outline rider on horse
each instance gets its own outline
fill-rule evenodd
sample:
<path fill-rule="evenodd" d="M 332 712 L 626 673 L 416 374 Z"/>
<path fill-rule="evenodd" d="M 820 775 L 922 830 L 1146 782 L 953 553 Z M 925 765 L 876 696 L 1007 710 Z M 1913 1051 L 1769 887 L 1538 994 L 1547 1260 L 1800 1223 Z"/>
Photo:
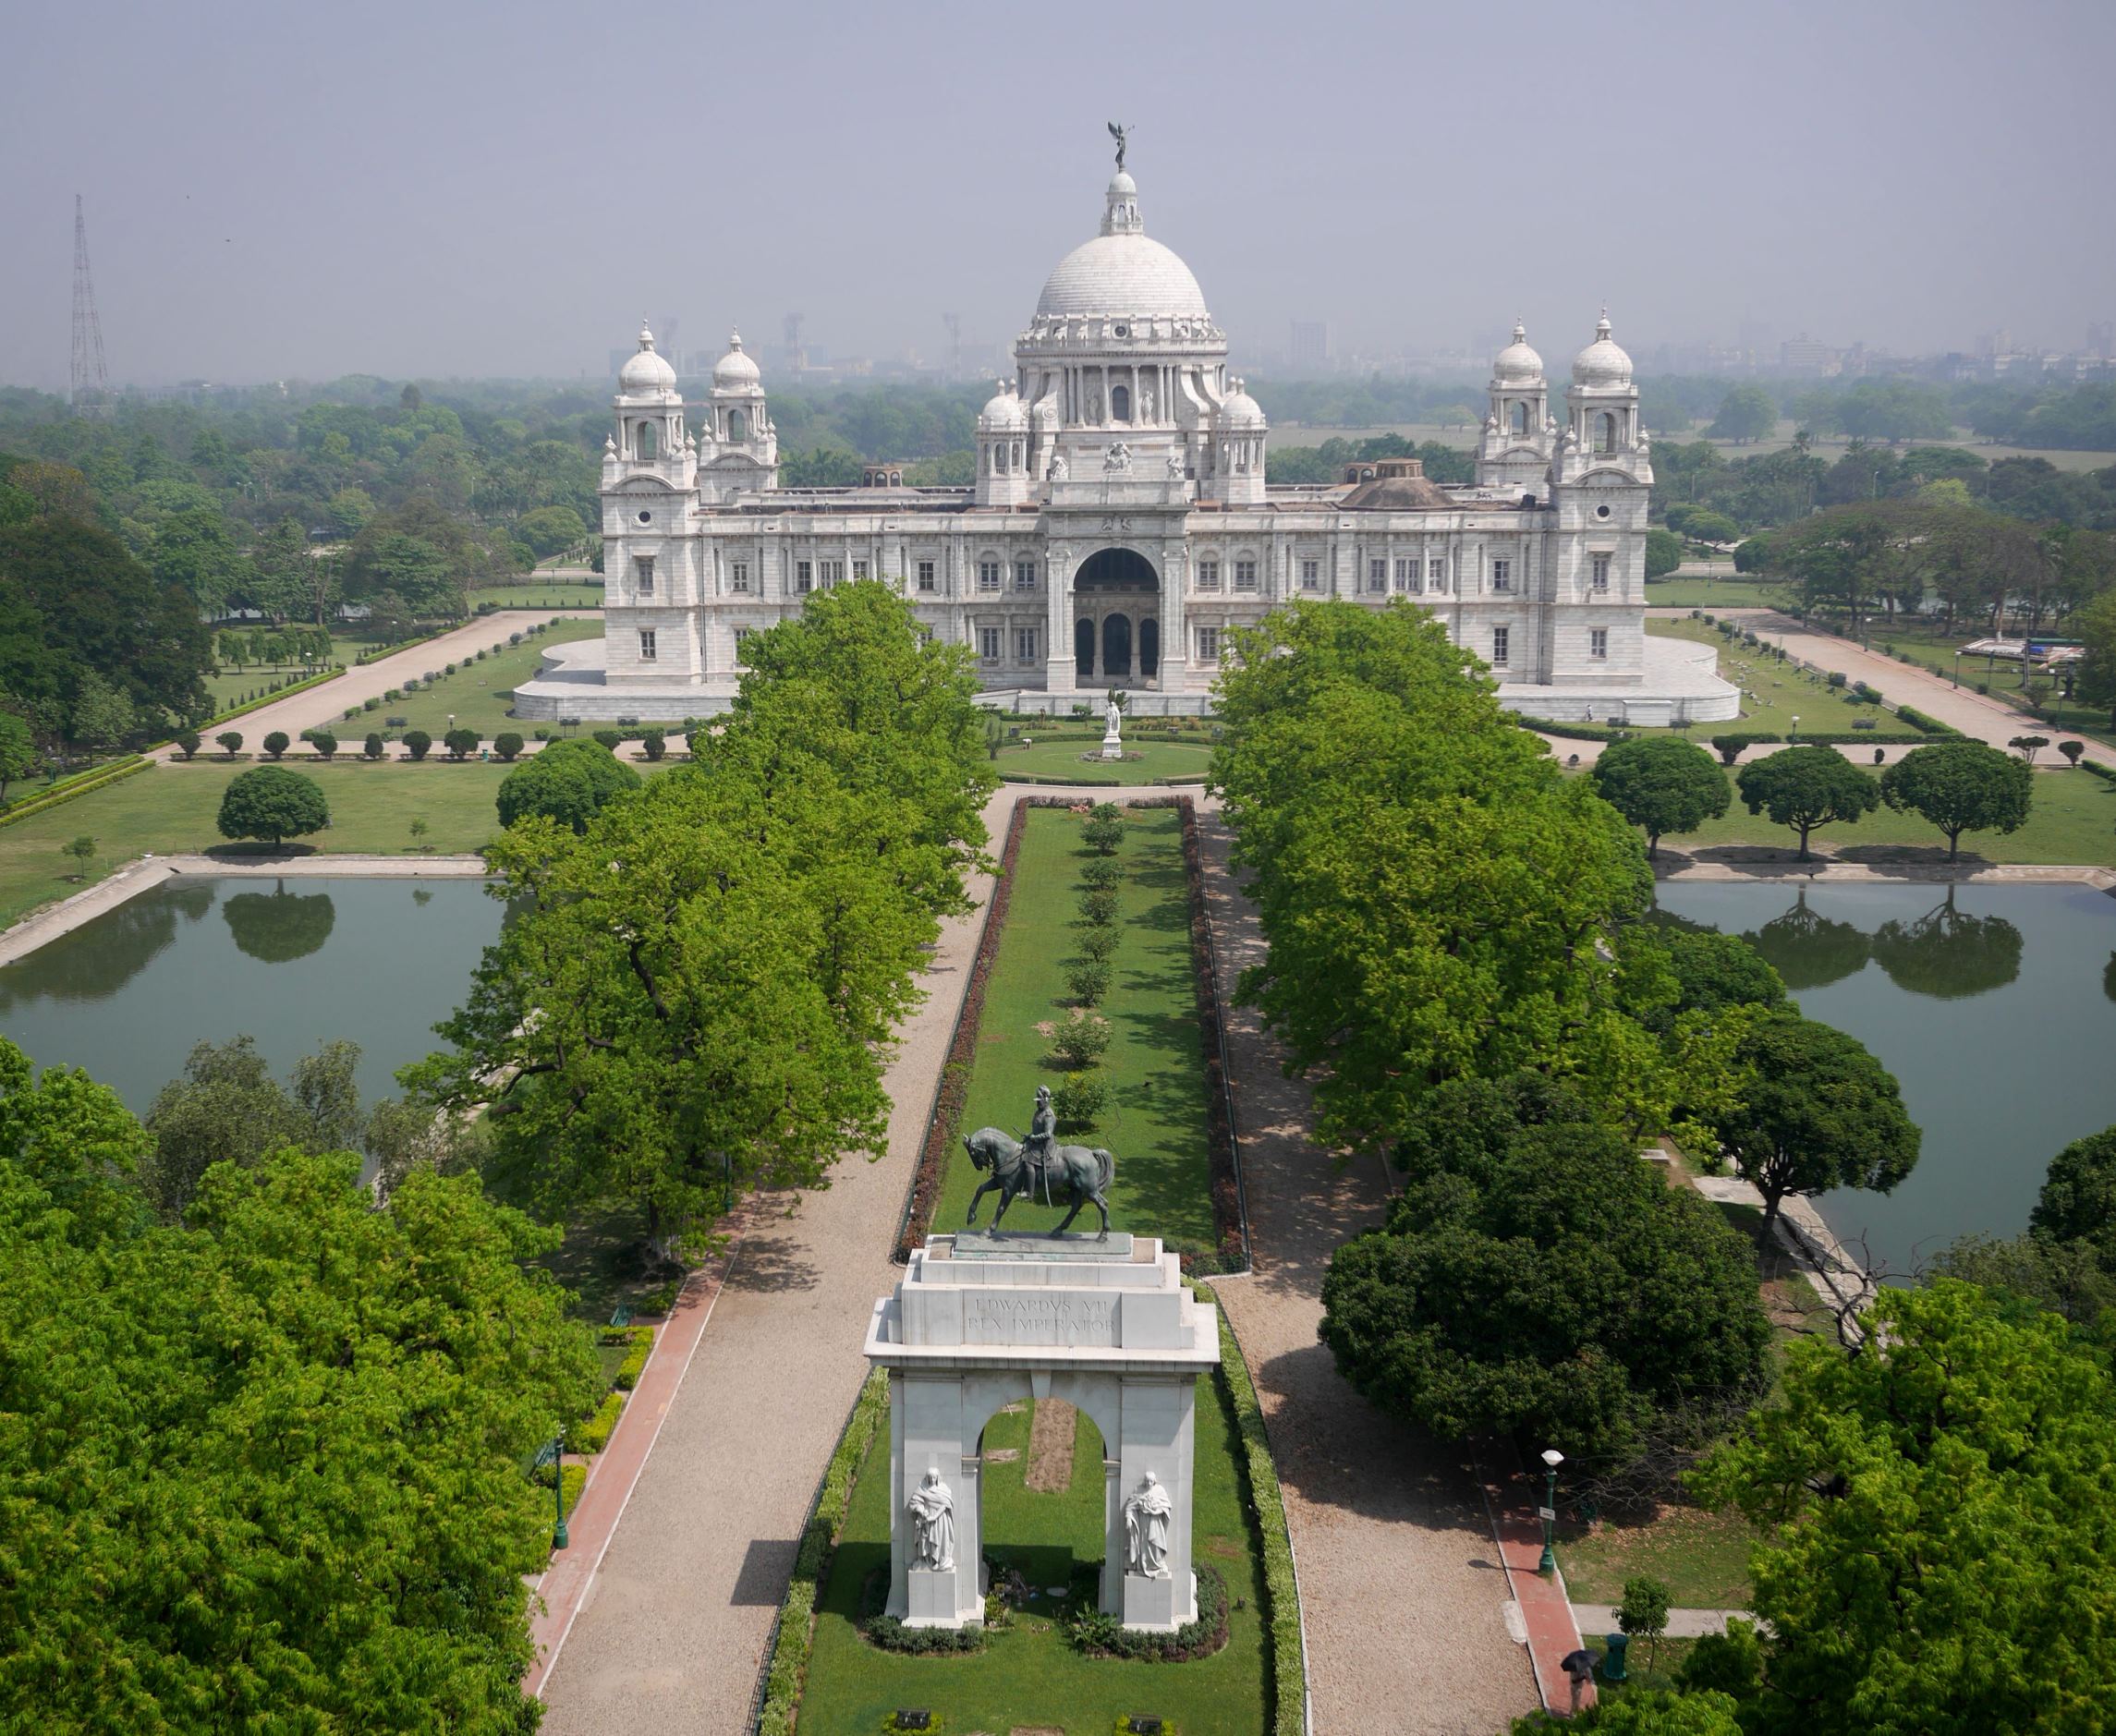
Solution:
<path fill-rule="evenodd" d="M 1046 1085 L 1037 1088 L 1036 1104 L 1028 1135 L 1023 1142 L 1023 1161 L 1031 1166 L 1032 1172 L 1042 1174 L 1047 1205 L 1049 1201 L 1049 1159 L 1055 1150 L 1055 1116 L 1052 1105 L 1052 1092 Z"/>

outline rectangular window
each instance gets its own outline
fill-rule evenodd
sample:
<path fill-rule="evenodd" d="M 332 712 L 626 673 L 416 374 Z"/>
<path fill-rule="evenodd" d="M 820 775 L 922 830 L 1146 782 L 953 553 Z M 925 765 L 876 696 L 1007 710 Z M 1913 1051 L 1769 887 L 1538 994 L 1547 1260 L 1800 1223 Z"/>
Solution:
<path fill-rule="evenodd" d="M 844 562 L 840 560 L 824 561 L 820 564 L 821 580 L 826 587 L 833 587 L 843 582 L 844 575 Z"/>
<path fill-rule="evenodd" d="M 1035 661 L 1037 654 L 1037 629 L 1033 627 L 1022 627 L 1015 630 L 1016 661 L 1027 663 Z"/>
<path fill-rule="evenodd" d="M 918 592 L 930 594 L 936 592 L 935 564 L 928 559 L 917 563 L 917 579 Z"/>
<path fill-rule="evenodd" d="M 979 561 L 978 571 L 978 588 L 980 592 L 996 593 L 1002 589 L 1002 565 L 996 560 Z"/>
<path fill-rule="evenodd" d="M 1590 657 L 1599 660 L 1608 658 L 1608 630 L 1601 628 L 1590 629 Z"/>
<path fill-rule="evenodd" d="M 1300 563 L 1300 575 L 1302 589 L 1309 591 L 1319 591 L 1321 588 L 1319 562 L 1314 559 L 1303 559 Z"/>
<path fill-rule="evenodd" d="M 635 584 L 638 596 L 650 597 L 654 594 L 654 557 L 641 556 L 634 559 Z"/>
<path fill-rule="evenodd" d="M 745 644 L 752 630 L 746 626 L 736 626 L 734 631 L 735 658 L 738 665 L 745 663 L 746 660 Z"/>
<path fill-rule="evenodd" d="M 731 590 L 735 593 L 748 593 L 749 588 L 748 567 L 747 562 L 736 562 L 732 565 L 731 573 Z"/>
<path fill-rule="evenodd" d="M 1610 587 L 1611 556 L 1605 552 L 1591 556 L 1591 588 L 1596 592 L 1607 592 Z"/>
<path fill-rule="evenodd" d="M 1441 592 L 1445 589 L 1446 564 L 1444 558 L 1433 558 L 1429 561 L 1428 567 L 1429 589 Z"/>
<path fill-rule="evenodd" d="M 1257 589 L 1257 563 L 1252 559 L 1238 559 L 1234 564 L 1234 590 L 1254 592 Z"/>
<path fill-rule="evenodd" d="M 852 564 L 854 582 L 866 581 L 870 577 L 870 563 L 866 560 L 855 559 Z"/>
<path fill-rule="evenodd" d="M 1037 589 L 1035 562 L 1024 559 L 1015 563 L 1015 588 L 1018 592 L 1033 592 Z"/>
<path fill-rule="evenodd" d="M 1494 666 L 1505 666 L 1509 661 L 1510 638 L 1510 628 L 1502 625 L 1494 627 L 1492 631 L 1492 648 L 1491 662 Z"/>
<path fill-rule="evenodd" d="M 808 561 L 797 561 L 796 565 L 796 577 L 795 589 L 797 593 L 809 593 L 812 588 L 812 564 Z"/>
<path fill-rule="evenodd" d="M 642 661 L 656 661 L 656 633 L 654 629 L 640 629 L 638 633 L 639 648 L 639 656 Z"/>
<path fill-rule="evenodd" d="M 1219 647 L 1220 628 L 1201 625 L 1197 628 L 1198 657 L 1201 663 L 1216 663 L 1219 659 Z"/>
<path fill-rule="evenodd" d="M 1385 593 L 1388 588 L 1388 564 L 1385 558 L 1369 559 L 1368 589 L 1371 593 Z"/>
<path fill-rule="evenodd" d="M 982 659 L 989 661 L 997 661 L 1001 655 L 1002 636 L 1000 627 L 987 626 L 979 629 L 979 652 Z"/>
<path fill-rule="evenodd" d="M 1221 565 L 1217 560 L 1201 560 L 1198 566 L 1198 589 L 1202 591 L 1218 591 L 1221 588 Z"/>
<path fill-rule="evenodd" d="M 1496 557 L 1491 564 L 1492 590 L 1496 593 L 1506 593 L 1512 590 L 1511 560 Z"/>
<path fill-rule="evenodd" d="M 1418 588 L 1418 563 L 1416 559 L 1397 558 L 1394 563 L 1394 589 L 1399 592 L 1416 591 Z"/>

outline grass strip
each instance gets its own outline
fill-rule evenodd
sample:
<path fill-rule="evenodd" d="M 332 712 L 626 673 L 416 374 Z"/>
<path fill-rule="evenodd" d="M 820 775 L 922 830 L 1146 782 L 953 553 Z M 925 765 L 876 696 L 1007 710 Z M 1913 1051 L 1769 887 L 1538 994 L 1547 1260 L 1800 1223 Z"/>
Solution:
<path fill-rule="evenodd" d="M 15 805 L 0 814 L 0 826 L 8 825 L 51 809 L 150 769 L 152 762 L 140 756 L 67 782 L 64 786 Z"/>

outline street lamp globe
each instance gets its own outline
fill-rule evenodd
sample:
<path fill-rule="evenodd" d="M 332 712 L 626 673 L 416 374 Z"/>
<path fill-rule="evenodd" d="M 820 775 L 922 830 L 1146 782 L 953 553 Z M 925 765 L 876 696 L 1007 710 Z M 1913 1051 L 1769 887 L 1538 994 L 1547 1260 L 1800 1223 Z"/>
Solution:
<path fill-rule="evenodd" d="M 1553 1573 L 1556 1565 L 1552 1545 L 1555 1512 L 1555 1487 L 1558 1469 L 1564 1456 L 1553 1447 L 1543 1451 L 1540 1457 L 1546 1467 L 1546 1492 L 1544 1503 L 1539 1511 L 1543 1535 L 1542 1548 L 1537 1570 L 1539 1574 Z"/>
<path fill-rule="evenodd" d="M 1540 1456 L 1547 1467 L 1553 1472 L 1563 1463 L 1563 1455 L 1557 1450 L 1552 1448 L 1544 1450 Z"/>

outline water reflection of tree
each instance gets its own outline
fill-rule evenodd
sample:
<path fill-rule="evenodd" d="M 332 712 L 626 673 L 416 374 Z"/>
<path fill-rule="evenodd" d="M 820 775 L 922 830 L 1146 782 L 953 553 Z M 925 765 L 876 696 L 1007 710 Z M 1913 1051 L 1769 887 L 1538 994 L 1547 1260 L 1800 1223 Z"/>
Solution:
<path fill-rule="evenodd" d="M 2111 1002 L 2116 1002 L 2116 953 L 2112 953 L 2104 972 L 2103 984 L 2105 994 Z"/>
<path fill-rule="evenodd" d="M 329 892 L 297 894 L 289 892 L 282 880 L 272 892 L 246 892 L 228 897 L 222 908 L 237 947 L 244 953 L 265 963 L 289 962 L 311 954 L 322 947 L 334 928 L 334 904 Z"/>
<path fill-rule="evenodd" d="M 59 1002 L 96 1002 L 115 995 L 175 941 L 178 917 L 195 922 L 213 907 L 215 889 L 206 880 L 178 880 L 134 898 L 72 933 L 43 946 L 0 972 L 0 1014 L 48 998 Z"/>
<path fill-rule="evenodd" d="M 1825 917 L 1808 908 L 1803 888 L 1794 907 L 1746 936 L 1779 974 L 1788 990 L 1794 992 L 1825 987 L 1855 974 L 1867 963 L 1871 948 L 1869 938 L 1855 925 Z"/>
<path fill-rule="evenodd" d="M 1972 915 L 1956 909 L 1954 889 L 1950 886 L 1945 902 L 1907 923 L 1892 920 L 1882 924 L 1872 940 L 1872 955 L 1893 983 L 1908 991 L 1940 998 L 1967 998 L 2004 987 L 2019 977 L 2023 947 L 2022 931 L 2002 917 Z"/>

